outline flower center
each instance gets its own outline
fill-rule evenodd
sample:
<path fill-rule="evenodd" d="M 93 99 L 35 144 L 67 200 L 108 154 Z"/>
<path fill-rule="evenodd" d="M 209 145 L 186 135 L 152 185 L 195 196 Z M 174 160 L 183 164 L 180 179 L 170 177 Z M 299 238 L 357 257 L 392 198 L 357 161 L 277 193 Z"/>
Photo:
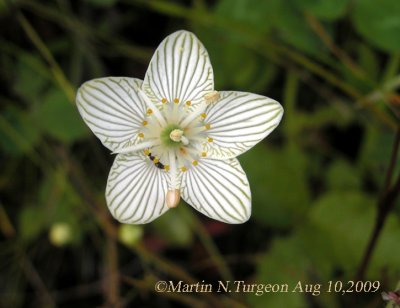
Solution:
<path fill-rule="evenodd" d="M 183 145 L 187 145 L 189 144 L 189 140 L 188 139 L 184 134 L 184 130 L 182 130 L 180 126 L 175 124 L 168 124 L 162 131 L 160 135 L 160 139 L 163 145 L 170 148 L 179 146 L 183 144 Z"/>

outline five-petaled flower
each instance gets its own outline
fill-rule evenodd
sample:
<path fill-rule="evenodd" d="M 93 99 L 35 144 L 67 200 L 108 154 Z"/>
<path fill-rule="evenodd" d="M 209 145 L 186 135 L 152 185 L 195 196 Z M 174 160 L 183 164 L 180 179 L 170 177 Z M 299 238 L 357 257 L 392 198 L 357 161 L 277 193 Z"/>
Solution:
<path fill-rule="evenodd" d="M 283 108 L 279 103 L 269 98 L 251 93 L 228 91 L 214 91 L 213 71 L 207 51 L 194 34 L 186 31 L 178 31 L 165 38 L 155 52 L 143 81 L 135 78 L 113 77 L 94 79 L 83 84 L 78 91 L 76 99 L 79 111 L 85 122 L 106 147 L 118 154 L 110 171 L 106 191 L 106 198 L 109 209 L 116 219 L 124 223 L 141 224 L 151 222 L 169 209 L 177 206 L 181 197 L 196 209 L 209 217 L 228 223 L 243 223 L 249 219 L 251 212 L 251 195 L 248 180 L 236 157 L 249 149 L 268 135 L 279 123 L 283 114 Z"/>

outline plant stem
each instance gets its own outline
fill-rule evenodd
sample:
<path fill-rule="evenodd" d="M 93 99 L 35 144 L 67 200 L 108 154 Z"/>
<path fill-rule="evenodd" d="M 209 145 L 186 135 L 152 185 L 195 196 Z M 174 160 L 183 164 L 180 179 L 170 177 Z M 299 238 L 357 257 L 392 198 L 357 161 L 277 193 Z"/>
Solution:
<path fill-rule="evenodd" d="M 46 61 L 50 67 L 50 70 L 60 87 L 64 92 L 71 103 L 74 103 L 75 99 L 75 89 L 71 84 L 66 77 L 64 73 L 43 41 L 33 27 L 21 12 L 17 12 L 17 18 L 20 24 L 24 31 L 27 36 L 38 50 L 42 56 Z"/>
<path fill-rule="evenodd" d="M 378 203 L 377 214 L 374 227 L 369 241 L 365 251 L 363 257 L 356 275 L 356 280 L 362 280 L 364 276 L 372 257 L 373 253 L 378 241 L 380 235 L 385 223 L 386 219 L 393 208 L 395 204 L 395 201 L 400 192 L 400 174 L 398 177 L 394 185 L 392 187 L 391 184 L 393 175 L 396 165 L 400 142 L 400 128 L 398 128 L 396 134 L 393 146 L 392 153 L 386 176 L 384 185 L 381 196 Z"/>

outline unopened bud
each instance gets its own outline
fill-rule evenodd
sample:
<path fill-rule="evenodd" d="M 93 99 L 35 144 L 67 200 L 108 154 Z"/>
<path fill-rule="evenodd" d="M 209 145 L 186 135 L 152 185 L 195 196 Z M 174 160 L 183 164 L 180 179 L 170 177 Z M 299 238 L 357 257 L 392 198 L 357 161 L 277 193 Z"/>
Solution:
<path fill-rule="evenodd" d="M 180 198 L 180 190 L 176 189 L 172 190 L 170 190 L 167 192 L 166 199 L 167 207 L 170 208 L 175 208 L 179 204 Z"/>

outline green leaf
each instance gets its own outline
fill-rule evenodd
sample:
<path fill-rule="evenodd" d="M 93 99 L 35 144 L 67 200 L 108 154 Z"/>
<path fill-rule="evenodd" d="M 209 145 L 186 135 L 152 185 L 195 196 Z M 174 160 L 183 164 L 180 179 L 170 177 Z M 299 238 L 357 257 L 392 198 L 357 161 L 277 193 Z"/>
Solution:
<path fill-rule="evenodd" d="M 0 119 L 0 146 L 3 150 L 12 155 L 20 155 L 30 151 L 40 139 L 40 133 L 38 128 L 27 113 L 25 111 L 15 107 L 10 106 L 3 111 L 2 119 Z"/>
<path fill-rule="evenodd" d="M 331 246 L 331 254 L 326 257 L 342 268 L 348 277 L 355 274 L 373 227 L 376 214 L 376 200 L 355 190 L 354 192 L 331 192 L 320 198 L 313 208 L 310 214 L 310 220 L 325 237 Z M 400 265 L 398 261 L 398 257 L 400 253 L 400 247 L 396 242 L 400 236 L 400 221 L 394 215 L 390 215 L 382 233 L 370 264 L 368 274 L 372 277 L 379 277 L 379 272 L 386 268 L 390 268 L 393 272 L 400 269 Z"/>
<path fill-rule="evenodd" d="M 104 7 L 110 7 L 116 4 L 118 0 L 89 0 L 89 2 L 95 6 Z"/>
<path fill-rule="evenodd" d="M 295 4 L 293 0 L 284 1 L 278 0 L 270 0 L 270 5 L 269 10 L 271 15 L 270 17 L 274 28 L 283 40 L 298 49 L 304 52 L 315 56 L 321 54 L 325 49 L 325 48 L 318 36 L 313 31 L 307 23 L 302 13 Z"/>
<path fill-rule="evenodd" d="M 43 102 L 39 107 L 36 113 L 36 118 L 43 131 L 51 136 L 55 137 L 61 141 L 69 143 L 84 137 L 88 135 L 89 131 L 81 118 L 76 107 L 70 103 L 64 93 L 57 89 L 52 89 L 43 97 Z"/>
<path fill-rule="evenodd" d="M 333 20 L 341 17 L 345 14 L 347 6 L 348 6 L 349 0 L 295 0 L 297 5 L 303 10 L 319 18 L 329 20 Z"/>
<path fill-rule="evenodd" d="M 296 236 L 285 239 L 276 239 L 272 244 L 267 254 L 260 260 L 257 271 L 258 275 L 255 281 L 266 284 L 288 285 L 288 292 L 266 293 L 261 296 L 255 296 L 252 294 L 248 297 L 253 307 L 294 307 L 296 308 L 307 307 L 307 303 L 305 299 L 304 293 L 296 292 L 292 292 L 298 281 L 305 282 L 307 281 L 306 271 L 309 266 L 309 260 L 305 257 L 304 250 L 300 242 L 296 240 Z"/>
<path fill-rule="evenodd" d="M 45 217 L 43 207 L 30 205 L 26 205 L 23 209 L 19 214 L 19 234 L 22 240 L 28 242 L 35 240 L 46 227 L 46 215 Z"/>
<path fill-rule="evenodd" d="M 400 1 L 396 0 L 382 0 L 378 1 L 374 0 L 356 0 L 354 6 L 353 21 L 357 30 L 364 38 L 377 47 L 389 52 L 396 52 L 400 51 L 400 41 L 399 37 L 400 29 Z"/>
<path fill-rule="evenodd" d="M 358 170 L 346 161 L 342 160 L 335 160 L 332 164 L 327 171 L 327 183 L 328 189 L 337 191 L 348 190 L 358 190 L 361 186 L 361 177 Z"/>
<path fill-rule="evenodd" d="M 239 157 L 239 159 L 248 177 L 250 183 L 252 194 L 252 202 L 253 210 L 252 217 L 269 226 L 282 228 L 286 228 L 292 225 L 303 216 L 308 208 L 310 196 L 305 175 L 307 167 L 304 154 L 298 150 L 287 150 L 289 149 L 278 150 L 267 148 L 262 144 L 260 144 Z"/>
<path fill-rule="evenodd" d="M 276 66 L 266 61 L 260 56 L 240 43 L 242 40 L 222 33 L 214 29 L 199 26 L 196 32 L 203 43 L 206 47 L 212 61 L 214 74 L 219 77 L 215 80 L 216 84 L 216 88 L 223 89 L 231 88 L 232 89 L 245 89 L 250 92 L 254 92 L 263 91 L 273 79 L 276 74 Z"/>
<path fill-rule="evenodd" d="M 13 84 L 13 90 L 31 104 L 37 100 L 48 83 L 45 76 L 45 68 L 39 58 L 33 55 L 29 54 L 20 54 L 16 66 L 15 76 L 15 80 Z"/>
<path fill-rule="evenodd" d="M 178 246 L 187 246 L 191 243 L 193 239 L 193 235 L 190 224 L 191 222 L 187 220 L 187 215 L 183 212 L 186 210 L 182 207 L 186 207 L 190 206 L 181 202 L 178 207 L 170 210 L 166 213 L 153 222 L 153 226 L 157 231 L 160 237 L 164 238 L 170 244 Z"/>
<path fill-rule="evenodd" d="M 243 23 L 252 27 L 259 33 L 266 33 L 271 27 L 270 20 L 266 16 L 269 10 L 269 1 L 247 0 L 248 1 L 236 0 L 221 0 L 217 5 L 215 9 L 215 13 L 219 16 L 229 20 Z"/>

